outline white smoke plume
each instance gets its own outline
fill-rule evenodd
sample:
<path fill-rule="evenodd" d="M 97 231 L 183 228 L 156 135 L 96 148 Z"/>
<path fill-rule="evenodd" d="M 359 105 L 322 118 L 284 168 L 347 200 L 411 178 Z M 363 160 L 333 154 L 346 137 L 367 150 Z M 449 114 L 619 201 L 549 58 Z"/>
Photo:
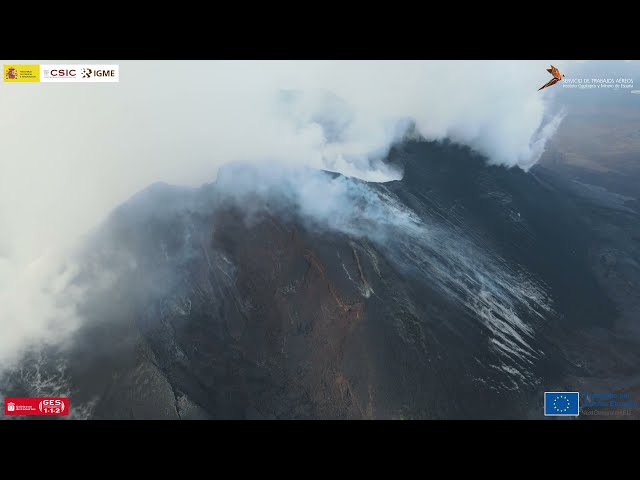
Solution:
<path fill-rule="evenodd" d="M 25 347 L 35 342 L 55 341 L 77 324 L 74 306 L 81 294 L 67 285 L 73 270 L 58 252 L 99 223 L 112 208 L 154 181 L 196 186 L 214 179 L 219 166 L 230 161 L 273 162 L 322 168 L 373 181 L 397 180 L 402 175 L 379 161 L 411 123 L 426 139 L 449 139 L 468 145 L 496 164 L 529 167 L 538 159 L 558 122 L 545 109 L 545 96 L 536 89 L 547 81 L 546 61 L 205 61 L 111 61 L 121 65 L 120 82 L 113 84 L 0 84 L 0 331 L 0 366 L 13 363 Z M 85 63 L 69 61 L 10 60 L 2 63 Z"/>

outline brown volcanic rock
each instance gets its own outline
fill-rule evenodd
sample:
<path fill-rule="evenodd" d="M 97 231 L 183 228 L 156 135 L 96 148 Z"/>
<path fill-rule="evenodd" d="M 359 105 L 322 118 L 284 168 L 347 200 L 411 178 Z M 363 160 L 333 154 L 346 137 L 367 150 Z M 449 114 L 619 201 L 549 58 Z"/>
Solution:
<path fill-rule="evenodd" d="M 354 289 L 345 294 L 336 287 L 321 257 L 293 227 L 287 228 L 273 218 L 267 216 L 251 227 L 246 226 L 239 214 L 228 210 L 216 212 L 213 224 L 223 226 L 215 229 L 212 238 L 212 246 L 223 251 L 234 264 L 242 266 L 236 279 L 237 297 L 239 316 L 229 316 L 228 328 L 245 360 L 258 368 L 271 371 L 294 397 L 304 399 L 291 412 L 291 416 L 309 416 L 325 418 L 357 418 L 366 416 L 366 400 L 355 398 L 350 385 L 342 370 L 346 343 L 363 317 L 362 300 Z M 260 398 L 248 393 L 247 403 L 265 415 L 271 413 L 268 405 L 260 405 Z"/>

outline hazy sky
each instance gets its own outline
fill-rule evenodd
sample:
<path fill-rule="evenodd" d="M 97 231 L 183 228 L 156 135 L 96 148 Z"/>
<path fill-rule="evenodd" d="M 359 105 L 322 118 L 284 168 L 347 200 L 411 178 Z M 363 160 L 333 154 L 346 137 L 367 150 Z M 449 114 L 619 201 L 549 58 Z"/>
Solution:
<path fill-rule="evenodd" d="M 5 60 L 1 63 L 120 63 L 120 82 L 99 84 L 0 83 L 0 330 L 0 361 L 11 359 L 26 340 L 44 336 L 53 316 L 62 321 L 73 309 L 51 296 L 51 291 L 65 291 L 66 277 L 51 269 L 61 261 L 57 251 L 101 221 L 111 209 L 154 181 L 196 186 L 214 179 L 219 165 L 234 160 L 290 163 L 330 169 L 372 180 L 389 180 L 399 176 L 376 162 L 411 119 L 427 139 L 449 138 L 468 145 L 487 156 L 492 163 L 529 166 L 539 158 L 560 117 L 548 100 L 559 93 L 536 90 L 550 78 L 545 70 L 551 62 L 562 70 L 569 63 L 561 61 L 167 61 L 71 61 Z M 47 282 L 54 290 L 43 290 L 41 282 Z"/>

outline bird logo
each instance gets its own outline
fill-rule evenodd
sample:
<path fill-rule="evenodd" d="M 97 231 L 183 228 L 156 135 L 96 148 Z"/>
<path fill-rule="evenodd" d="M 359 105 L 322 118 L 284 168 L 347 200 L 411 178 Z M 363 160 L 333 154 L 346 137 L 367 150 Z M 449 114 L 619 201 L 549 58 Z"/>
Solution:
<path fill-rule="evenodd" d="M 546 70 L 554 77 L 552 79 L 540 88 L 537 90 L 539 91 L 545 88 L 553 85 L 562 80 L 565 76 L 561 74 L 557 68 L 551 64 L 551 68 Z"/>

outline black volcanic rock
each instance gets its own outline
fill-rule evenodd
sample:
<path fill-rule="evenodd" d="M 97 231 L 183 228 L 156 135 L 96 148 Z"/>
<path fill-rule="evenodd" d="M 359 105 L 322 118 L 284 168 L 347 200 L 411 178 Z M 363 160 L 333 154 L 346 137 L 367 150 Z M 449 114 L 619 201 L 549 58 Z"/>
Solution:
<path fill-rule="evenodd" d="M 117 209 L 81 254 L 84 268 L 76 282 L 90 287 L 81 310 L 86 320 L 69 349 L 45 352 L 38 366 L 45 372 L 60 371 L 73 400 L 93 418 L 522 418 L 540 410 L 541 392 L 568 379 L 588 376 L 575 344 L 565 341 L 576 332 L 611 329 L 617 312 L 592 267 L 591 249 L 597 234 L 584 218 L 584 207 L 542 171 L 489 166 L 466 149 L 446 143 L 407 142 L 392 149 L 387 160 L 404 167 L 404 180 L 375 185 L 315 171 L 309 184 L 292 185 L 269 176 L 255 191 L 239 193 L 236 185 L 264 175 L 251 166 L 230 165 L 220 173 L 217 182 L 194 190 L 156 184 Z M 346 192 L 344 210 L 320 208 L 331 201 L 329 191 Z M 29 378 L 15 372 L 9 382 L 14 392 L 30 390 Z M 328 194 L 309 206 L 305 203 L 318 183 Z"/>
<path fill-rule="evenodd" d="M 563 316 L 563 324 L 571 328 L 594 322 L 602 326 L 610 325 L 615 317 L 614 304 L 602 293 L 591 270 L 588 248 L 595 236 L 584 220 L 584 214 L 567 193 L 534 170 L 528 173 L 520 169 L 485 165 L 482 159 L 464 147 L 446 143 L 415 142 L 398 147 L 390 154 L 390 161 L 402 161 L 405 171 L 404 179 L 391 187 L 404 201 L 418 212 L 427 210 L 432 204 L 442 211 L 446 221 L 459 224 L 466 230 L 479 235 L 488 246 L 509 260 L 524 267 L 546 283 L 553 293 L 555 308 Z"/>

